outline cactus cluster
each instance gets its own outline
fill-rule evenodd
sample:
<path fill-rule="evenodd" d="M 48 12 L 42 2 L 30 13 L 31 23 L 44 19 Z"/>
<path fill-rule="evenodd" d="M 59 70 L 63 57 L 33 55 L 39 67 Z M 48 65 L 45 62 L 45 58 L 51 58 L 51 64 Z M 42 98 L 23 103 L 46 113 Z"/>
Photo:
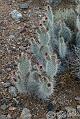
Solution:
<path fill-rule="evenodd" d="M 74 46 L 76 58 L 75 57 L 74 64 L 75 64 L 74 67 L 74 73 L 77 78 L 80 79 L 80 4 L 78 4 L 76 10 L 77 14 L 76 21 L 76 30 L 77 28 L 75 40 L 76 44 Z"/>
<path fill-rule="evenodd" d="M 72 39 L 71 45 L 73 45 L 73 49 L 71 46 L 71 49 L 72 53 L 68 55 L 70 57 L 68 57 L 70 65 L 70 68 L 72 68 L 72 70 L 74 77 L 75 77 L 80 80 L 80 16 L 79 18 L 80 14 L 80 4 L 78 4 L 75 10 L 76 12 L 75 11 L 76 15 L 76 19 L 74 23 L 75 23 L 75 28 L 74 26 L 73 34 L 75 34 L 75 37 L 70 38 Z"/>
<path fill-rule="evenodd" d="M 75 63 L 75 70 L 74 71 L 77 78 L 80 79 L 80 30 L 78 29 L 79 30 L 76 35 L 76 41 L 75 52 L 76 56 Z M 80 22 L 79 23 L 80 25 Z M 77 28 L 78 28 L 78 27 L 77 26 Z"/>
<path fill-rule="evenodd" d="M 56 74 L 58 70 L 58 65 L 59 65 L 57 61 L 58 61 L 57 55 L 54 51 L 53 53 L 53 49 L 51 45 L 52 40 L 52 38 L 54 42 L 55 40 L 53 38 L 53 25 L 54 21 L 53 18 L 54 16 L 50 7 L 48 7 L 47 17 L 46 17 L 45 21 L 42 20 L 43 24 L 42 22 L 39 27 L 36 32 L 37 32 L 38 38 L 38 43 L 34 40 L 36 39 L 32 39 L 30 43 L 31 43 L 30 48 L 28 50 L 28 54 L 22 54 L 19 61 L 18 65 L 18 69 L 16 73 L 16 77 L 17 81 L 16 80 L 15 84 L 18 90 L 18 92 L 22 93 L 26 93 L 37 96 L 37 97 L 45 100 L 49 98 L 53 92 L 54 86 L 55 84 L 54 77 Z M 29 52 L 31 55 L 31 57 L 28 57 Z M 33 62 L 33 58 L 35 59 L 35 63 Z"/>
<path fill-rule="evenodd" d="M 72 32 L 68 26 L 66 24 L 64 19 L 59 19 L 56 23 L 55 21 L 55 17 L 50 6 L 47 7 L 47 12 L 46 16 L 41 19 L 38 29 L 37 28 L 36 33 L 38 37 L 38 42 L 34 39 L 30 40 L 30 46 L 27 53 L 21 55 L 18 65 L 18 69 L 16 73 L 16 80 L 15 84 L 17 88 L 20 93 L 26 93 L 37 96 L 39 98 L 45 100 L 47 100 L 53 93 L 55 85 L 55 77 L 57 74 L 61 66 L 64 60 L 65 63 L 66 57 L 69 58 L 70 54 L 69 43 L 71 42 L 72 36 Z M 77 37 L 79 37 L 78 39 L 80 39 L 80 38 L 78 35 Z M 76 44 L 79 45 L 78 43 Z M 30 55 L 29 57 L 27 56 Z M 78 42 L 78 40 L 76 41 Z"/>
<path fill-rule="evenodd" d="M 65 9 L 60 9 L 56 11 L 55 12 L 55 21 L 60 21 L 58 20 L 63 19 L 68 26 L 72 29 L 75 28 L 76 24 L 75 25 L 76 21 L 76 16 L 75 11 L 71 8 L 63 8 Z"/>
<path fill-rule="evenodd" d="M 65 0 L 53 0 L 49 0 L 49 3 L 54 5 L 54 6 L 58 5 L 63 1 L 65 2 Z M 70 0 L 67 2 L 78 4 L 80 3 L 80 0 Z"/>

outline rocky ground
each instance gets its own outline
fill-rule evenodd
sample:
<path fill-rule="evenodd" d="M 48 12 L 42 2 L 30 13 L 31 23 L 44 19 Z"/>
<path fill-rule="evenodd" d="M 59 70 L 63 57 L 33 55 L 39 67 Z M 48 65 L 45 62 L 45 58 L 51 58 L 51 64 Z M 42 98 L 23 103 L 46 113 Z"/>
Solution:
<path fill-rule="evenodd" d="M 27 46 L 28 46 L 30 38 L 36 38 L 35 30 L 38 24 L 38 22 L 44 14 L 46 10 L 45 9 L 47 2 L 38 0 L 33 0 L 35 1 L 29 0 L 0 0 L 0 119 L 29 119 L 28 117 L 24 117 L 27 113 L 28 112 L 32 119 L 46 119 L 46 116 L 49 111 L 53 111 L 51 112 L 54 113 L 54 117 L 50 119 L 80 119 L 80 81 L 76 80 L 70 72 L 65 72 L 65 74 L 58 77 L 57 85 L 55 89 L 54 95 L 51 97 L 51 101 L 49 102 L 43 102 L 37 99 L 32 97 L 19 94 L 17 96 L 17 91 L 13 85 L 12 74 L 15 70 L 16 72 L 18 56 L 24 51 L 25 52 Z M 23 16 L 21 22 L 16 21 L 12 19 L 10 13 L 15 9 L 19 11 Z M 60 8 L 66 8 L 66 7 L 70 8 L 70 7 L 74 8 L 76 4 L 70 3 L 66 0 L 67 1 L 63 1 L 60 5 L 56 7 L 52 6 L 54 11 Z M 26 4 L 25 8 L 21 7 L 22 3 L 26 3 Z M 64 118 L 61 117 L 63 114 Z M 67 115 L 65 110 L 67 110 Z M 68 115 L 68 117 L 65 116 Z M 26 107 L 26 111 L 25 110 Z"/>

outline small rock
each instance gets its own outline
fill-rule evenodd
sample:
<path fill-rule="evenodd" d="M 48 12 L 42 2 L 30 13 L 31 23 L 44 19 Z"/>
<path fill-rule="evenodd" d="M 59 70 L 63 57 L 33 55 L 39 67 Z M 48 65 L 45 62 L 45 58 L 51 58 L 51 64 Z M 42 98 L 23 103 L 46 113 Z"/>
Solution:
<path fill-rule="evenodd" d="M 21 119 L 31 119 L 31 114 L 29 109 L 25 108 L 22 110 L 22 112 L 20 118 Z"/>
<path fill-rule="evenodd" d="M 3 98 L 0 100 L 2 105 L 3 104 L 5 103 L 7 106 L 9 103 L 9 97 L 4 97 L 6 98 Z"/>
<path fill-rule="evenodd" d="M 80 97 L 78 96 L 76 97 L 75 98 L 76 101 L 80 101 Z"/>
<path fill-rule="evenodd" d="M 70 117 L 76 116 L 76 109 L 71 107 L 65 107 L 65 108 L 67 112 L 67 116 Z"/>
<path fill-rule="evenodd" d="M 0 70 L 0 74 L 2 74 L 3 73 L 1 68 Z"/>
<path fill-rule="evenodd" d="M 22 46 L 21 46 L 18 48 L 22 51 L 25 51 L 26 48 Z"/>
<path fill-rule="evenodd" d="M 9 86 L 9 93 L 14 97 L 18 96 L 17 95 L 17 91 L 15 87 L 11 86 L 10 88 Z"/>
<path fill-rule="evenodd" d="M 7 117 L 9 119 L 11 119 L 12 118 L 10 114 L 8 114 Z"/>
<path fill-rule="evenodd" d="M 15 48 L 17 47 L 10 47 L 9 50 L 13 52 L 16 52 L 18 49 Z"/>
<path fill-rule="evenodd" d="M 57 118 L 60 119 L 67 119 L 67 111 L 61 111 L 57 113 Z"/>
<path fill-rule="evenodd" d="M 19 104 L 19 101 L 15 98 L 12 99 L 17 103 L 15 104 Z"/>
<path fill-rule="evenodd" d="M 80 105 L 77 105 L 77 111 L 80 115 Z"/>
<path fill-rule="evenodd" d="M 25 33 L 26 32 L 26 28 L 24 28 L 20 30 L 20 33 Z"/>
<path fill-rule="evenodd" d="M 0 119 L 7 119 L 6 116 L 7 115 L 0 115 Z"/>
<path fill-rule="evenodd" d="M 22 18 L 22 14 L 16 10 L 13 10 L 10 14 L 12 18 L 16 21 L 20 21 Z"/>
<path fill-rule="evenodd" d="M 24 10 L 29 8 L 29 4 L 25 3 L 21 3 L 23 4 L 19 4 L 19 6 L 22 10 L 23 8 Z"/>
<path fill-rule="evenodd" d="M 49 119 L 56 119 L 56 113 L 52 111 L 50 111 L 46 114 L 46 118 Z"/>
<path fill-rule="evenodd" d="M 2 84 L 4 85 L 3 86 L 6 88 L 10 87 L 11 83 L 10 85 L 10 82 L 6 82 Z"/>
<path fill-rule="evenodd" d="M 10 35 L 9 38 L 9 40 L 14 40 L 15 38 L 15 36 L 14 35 Z"/>
<path fill-rule="evenodd" d="M 54 107 L 52 103 L 50 102 L 47 107 L 48 111 L 53 111 L 54 109 Z"/>
<path fill-rule="evenodd" d="M 11 107 L 13 106 L 9 107 L 9 110 L 12 111 L 16 110 L 16 107 Z"/>
<path fill-rule="evenodd" d="M 1 105 L 1 109 L 4 110 L 8 109 L 7 108 L 7 105 L 4 103 L 5 104 Z"/>

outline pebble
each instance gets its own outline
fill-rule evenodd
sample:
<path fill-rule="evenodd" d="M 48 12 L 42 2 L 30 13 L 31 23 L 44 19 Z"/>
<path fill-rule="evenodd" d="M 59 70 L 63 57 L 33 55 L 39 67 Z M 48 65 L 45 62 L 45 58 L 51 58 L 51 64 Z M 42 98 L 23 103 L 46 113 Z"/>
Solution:
<path fill-rule="evenodd" d="M 9 93 L 14 97 L 18 96 L 17 95 L 17 91 L 15 87 L 11 86 L 10 88 L 9 86 Z"/>
<path fill-rule="evenodd" d="M 10 35 L 9 38 L 9 40 L 15 40 L 15 36 L 14 35 Z"/>
<path fill-rule="evenodd" d="M 76 109 L 72 107 L 65 107 L 65 108 L 67 112 L 67 116 L 69 117 L 71 117 L 74 116 L 72 117 L 76 116 Z"/>
<path fill-rule="evenodd" d="M 29 109 L 25 108 L 22 110 L 22 112 L 20 118 L 21 119 L 31 119 L 31 114 Z"/>
<path fill-rule="evenodd" d="M 19 104 L 19 101 L 15 98 L 12 99 L 17 103 L 15 104 Z"/>
<path fill-rule="evenodd" d="M 12 18 L 16 21 L 20 21 L 23 17 L 21 13 L 16 10 L 13 10 L 10 14 Z"/>
<path fill-rule="evenodd" d="M 10 87 L 11 83 L 10 85 L 10 82 L 6 82 L 2 84 L 4 85 L 3 86 L 6 88 Z"/>
<path fill-rule="evenodd" d="M 0 70 L 0 74 L 4 73 L 3 72 L 1 68 Z"/>
<path fill-rule="evenodd" d="M 23 4 L 19 4 L 19 7 L 24 10 L 29 8 L 29 4 L 25 3 L 21 3 Z"/>
<path fill-rule="evenodd" d="M 77 111 L 80 115 L 80 105 L 77 105 Z"/>
<path fill-rule="evenodd" d="M 67 111 L 59 111 L 59 113 L 57 113 L 57 118 L 60 119 L 67 119 Z"/>
<path fill-rule="evenodd" d="M 16 110 L 16 107 L 11 107 L 13 106 L 9 107 L 9 110 L 12 111 Z"/>
<path fill-rule="evenodd" d="M 18 48 L 22 51 L 25 51 L 26 47 L 21 46 Z"/>
<path fill-rule="evenodd" d="M 7 105 L 4 103 L 5 104 L 1 105 L 1 109 L 4 110 L 8 109 L 7 108 Z"/>
<path fill-rule="evenodd" d="M 0 119 L 7 119 L 6 116 L 7 115 L 0 115 Z"/>
<path fill-rule="evenodd" d="M 13 52 L 17 52 L 18 48 L 17 50 L 16 47 L 10 47 L 9 50 Z"/>
<path fill-rule="evenodd" d="M 78 96 L 76 97 L 75 98 L 76 101 L 80 101 L 80 97 Z"/>
<path fill-rule="evenodd" d="M 50 111 L 46 114 L 46 118 L 49 119 L 56 119 L 56 113 L 52 111 Z"/>
<path fill-rule="evenodd" d="M 12 118 L 10 114 L 8 114 L 7 117 L 9 119 L 11 119 Z"/>
<path fill-rule="evenodd" d="M 47 107 L 48 111 L 53 111 L 54 109 L 54 107 L 52 103 L 50 102 Z"/>
<path fill-rule="evenodd" d="M 5 103 L 7 106 L 9 103 L 9 97 L 5 97 L 0 100 L 2 105 L 3 104 Z"/>

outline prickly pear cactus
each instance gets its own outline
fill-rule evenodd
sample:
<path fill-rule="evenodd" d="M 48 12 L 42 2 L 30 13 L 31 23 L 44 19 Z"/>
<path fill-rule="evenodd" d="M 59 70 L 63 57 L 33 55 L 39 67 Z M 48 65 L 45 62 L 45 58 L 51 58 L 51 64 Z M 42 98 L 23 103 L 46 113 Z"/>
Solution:
<path fill-rule="evenodd" d="M 23 56 L 23 53 L 21 57 L 19 60 L 18 65 L 18 69 L 16 74 L 16 78 L 17 82 L 15 83 L 18 90 L 18 92 L 25 93 L 23 92 L 27 93 L 26 87 L 27 81 L 29 77 L 30 69 L 30 61 L 26 58 L 28 57 Z"/>
<path fill-rule="evenodd" d="M 20 60 L 18 64 L 18 70 L 16 74 L 16 80 L 17 78 L 16 85 L 16 86 L 19 92 L 22 93 L 27 93 L 42 99 L 42 100 L 46 100 L 52 95 L 54 90 L 53 91 L 55 84 L 54 86 L 55 82 L 54 77 L 55 77 L 58 71 L 59 65 L 61 64 L 59 64 L 57 55 L 59 54 L 60 54 L 61 58 L 64 58 L 66 53 L 66 45 L 63 39 L 63 38 L 60 40 L 56 38 L 54 31 L 55 27 L 54 16 L 52 10 L 50 6 L 48 6 L 47 11 L 47 19 L 44 20 L 46 21 L 42 23 L 39 27 L 37 31 L 38 39 L 39 43 L 38 43 L 34 40 L 31 41 L 30 51 L 31 57 L 26 57 L 24 54 L 20 59 Z M 35 59 L 35 64 L 32 63 L 33 60 L 33 56 L 36 60 Z M 32 68 L 35 67 L 36 65 L 36 68 Z M 64 49 L 64 53 L 63 51 Z M 59 37 L 59 34 L 58 35 Z M 58 54 L 57 53 L 58 51 Z"/>
<path fill-rule="evenodd" d="M 67 47 L 63 37 L 59 38 L 59 54 L 62 59 L 64 59 L 67 53 Z"/>
<path fill-rule="evenodd" d="M 42 28 L 40 30 L 40 28 L 37 30 L 38 38 L 42 46 L 47 45 L 48 44 L 49 36 L 48 32 L 46 31 L 44 27 Z"/>
<path fill-rule="evenodd" d="M 19 59 L 18 67 L 18 71 L 19 71 L 21 76 L 23 77 L 27 77 L 26 76 L 30 71 L 30 61 L 26 58 L 28 57 L 22 56 L 20 60 Z"/>
<path fill-rule="evenodd" d="M 66 26 L 65 22 L 61 22 L 60 25 L 59 37 L 63 37 L 65 42 L 68 43 L 69 43 L 69 42 L 71 39 L 72 33 L 71 35 L 71 30 Z"/>
<path fill-rule="evenodd" d="M 53 92 L 53 87 L 54 89 L 53 84 L 53 82 L 49 80 L 51 79 L 46 79 L 46 76 L 44 81 L 44 79 L 43 79 L 41 74 L 39 74 L 40 72 L 39 73 L 36 69 L 36 71 L 30 71 L 30 73 L 26 75 L 26 77 L 21 77 L 23 76 L 19 73 L 21 72 L 17 72 L 16 77 L 17 80 L 15 84 L 17 89 L 18 89 L 18 92 L 21 93 L 30 94 L 28 95 L 36 96 L 41 99 L 43 100 L 47 100 L 49 97 L 50 96 L 51 96 Z M 24 62 L 23 59 L 22 61 Z M 21 65 L 20 67 L 22 68 Z M 25 73 L 23 74 L 25 75 Z"/>
<path fill-rule="evenodd" d="M 79 49 L 80 47 L 80 32 L 78 32 L 76 38 L 76 45 Z"/>
<path fill-rule="evenodd" d="M 44 100 L 49 98 L 52 94 L 54 89 L 52 88 L 54 88 L 54 84 L 50 81 L 45 82 L 43 83 L 42 81 L 39 88 L 39 92 L 38 97 L 42 97 L 43 100 L 44 98 Z"/>
<path fill-rule="evenodd" d="M 56 16 L 54 18 L 55 22 L 59 21 L 60 20 L 64 20 L 68 26 L 72 29 L 75 29 L 76 25 L 76 14 L 74 10 L 72 8 L 68 9 L 67 8 L 62 10 L 61 9 L 57 11 L 56 11 L 54 16 Z"/>

